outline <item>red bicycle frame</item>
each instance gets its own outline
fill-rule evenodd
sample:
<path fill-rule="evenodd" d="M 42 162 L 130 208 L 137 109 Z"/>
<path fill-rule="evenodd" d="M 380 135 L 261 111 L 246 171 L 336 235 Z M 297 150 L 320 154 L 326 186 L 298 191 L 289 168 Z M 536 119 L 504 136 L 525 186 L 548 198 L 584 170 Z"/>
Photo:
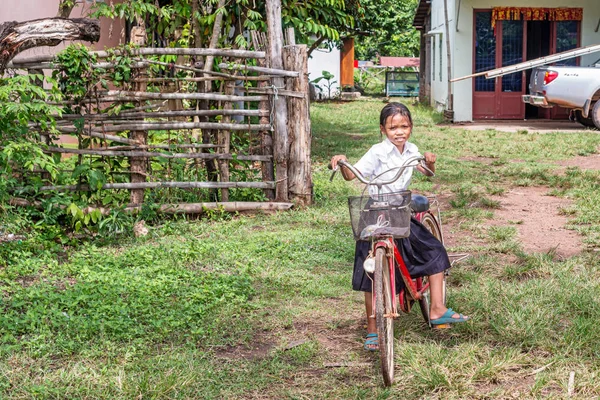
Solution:
<path fill-rule="evenodd" d="M 395 271 L 397 266 L 400 272 L 406 288 L 400 292 L 399 301 L 402 311 L 409 312 L 410 308 L 405 302 L 405 295 L 404 290 L 407 289 L 411 300 L 417 301 L 422 299 L 424 293 L 429 287 L 429 281 L 423 287 L 422 282 L 422 278 L 412 278 L 397 246 L 392 238 L 378 239 L 373 244 L 372 249 L 373 255 L 378 248 L 384 248 L 388 262 L 387 263 L 389 269 L 392 300 L 392 315 L 385 315 L 385 317 L 391 317 L 395 318 L 399 316 L 397 311 L 396 290 Z M 424 215 L 431 211 L 425 211 L 414 214 L 417 221 L 421 221 Z M 376 303 L 375 294 L 375 290 L 372 291 L 373 301 L 373 316 L 375 312 L 374 308 Z"/>

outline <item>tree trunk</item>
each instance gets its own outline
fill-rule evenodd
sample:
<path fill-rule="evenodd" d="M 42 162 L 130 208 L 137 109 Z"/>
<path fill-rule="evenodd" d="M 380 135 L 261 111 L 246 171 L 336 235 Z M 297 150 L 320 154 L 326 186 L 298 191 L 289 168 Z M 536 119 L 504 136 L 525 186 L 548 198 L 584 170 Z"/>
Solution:
<path fill-rule="evenodd" d="M 289 148 L 287 124 L 287 104 L 285 98 L 273 96 L 272 100 L 274 103 L 275 115 L 274 128 L 275 126 L 274 139 L 274 156 L 276 164 L 275 170 L 276 184 L 276 201 L 288 201 L 288 179 L 287 175 L 288 169 Z M 266 15 L 268 30 L 268 55 L 269 67 L 276 69 L 283 69 L 283 59 L 282 55 L 283 39 L 281 8 L 281 4 L 280 0 L 266 0 Z M 273 84 L 277 89 L 285 89 L 284 79 L 281 77 L 274 77 Z"/>
<path fill-rule="evenodd" d="M 97 42 L 100 38 L 100 26 L 99 21 L 88 19 L 80 19 L 46 18 L 19 23 L 15 21 L 11 21 L 0 24 L 0 76 L 3 73 L 7 63 L 19 53 L 30 48 L 41 46 L 55 46 L 66 40 L 81 40 L 91 42 Z"/>
<path fill-rule="evenodd" d="M 261 154 L 272 156 L 273 154 L 273 143 L 272 132 L 269 130 L 264 130 L 260 132 L 261 138 Z M 262 162 L 261 167 L 262 177 L 263 181 L 275 181 L 273 162 Z M 254 31 L 252 33 L 252 39 L 255 50 L 259 51 L 267 47 L 267 39 L 265 34 Z M 262 114 L 259 124 L 266 125 L 270 124 L 271 122 L 269 118 L 270 114 L 269 101 L 261 101 L 259 104 L 259 109 Z M 270 201 L 275 199 L 275 190 L 266 189 L 264 192 L 266 196 Z M 258 83 L 258 89 L 267 89 L 268 84 L 265 80 Z M 266 60 L 262 59 L 257 59 L 257 65 L 263 68 L 266 64 Z"/>
<path fill-rule="evenodd" d="M 223 13 L 217 13 L 214 23 L 211 38 L 208 47 L 210 49 L 216 49 L 220 35 L 223 16 Z M 206 160 L 206 171 L 208 180 L 216 182 L 218 178 L 217 167 L 213 161 Z M 202 134 L 202 139 L 204 144 L 212 144 L 214 141 L 214 134 L 211 130 L 203 129 Z M 211 93 L 212 81 L 207 82 L 199 82 L 198 91 L 202 93 Z M 213 70 L 214 55 L 207 55 L 204 64 L 204 71 L 209 72 Z M 208 100 L 200 101 L 200 110 L 210 110 L 210 104 Z M 210 194 L 211 199 L 218 200 L 218 193 L 211 189 Z M 200 122 L 208 123 L 209 119 L 207 116 L 200 117 Z M 220 8 L 224 6 L 226 0 L 220 0 L 216 8 Z"/>
<path fill-rule="evenodd" d="M 148 159 L 144 157 L 129 157 L 131 177 L 130 179 L 132 184 L 141 183 L 146 182 L 146 174 L 148 167 Z M 129 138 L 143 145 L 147 145 L 148 130 L 132 130 Z M 130 203 L 133 205 L 142 205 L 144 201 L 144 189 L 134 189 L 130 191 Z M 145 91 L 147 86 L 145 82 L 134 83 L 135 90 L 141 92 Z M 144 75 L 145 70 L 141 70 L 141 76 Z"/>
<path fill-rule="evenodd" d="M 297 79 L 288 79 L 287 90 L 305 93 L 305 97 L 301 99 L 293 97 L 288 97 L 288 121 L 290 149 L 288 169 L 289 194 L 291 200 L 301 205 L 309 205 L 312 201 L 312 182 L 310 156 L 311 142 L 311 128 L 309 110 L 309 90 L 307 45 L 284 46 L 284 65 L 286 69 L 293 71 L 302 71 Z"/>

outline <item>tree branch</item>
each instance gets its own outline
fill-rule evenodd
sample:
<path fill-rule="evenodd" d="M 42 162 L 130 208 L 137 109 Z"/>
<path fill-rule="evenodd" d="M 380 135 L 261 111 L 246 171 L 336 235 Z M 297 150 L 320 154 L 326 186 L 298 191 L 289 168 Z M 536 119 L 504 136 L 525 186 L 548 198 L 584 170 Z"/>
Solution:
<path fill-rule="evenodd" d="M 91 42 L 97 42 L 100 38 L 100 25 L 98 20 L 83 19 L 46 18 L 19 23 L 15 21 L 11 21 L 0 24 L 0 76 L 3 73 L 7 63 L 19 53 L 28 49 L 41 46 L 55 46 L 66 40 L 81 40 Z"/>
<path fill-rule="evenodd" d="M 310 58 L 311 53 L 317 48 L 318 48 L 320 44 L 324 42 L 327 38 L 325 36 L 321 36 L 313 43 L 307 52 L 307 54 Z"/>

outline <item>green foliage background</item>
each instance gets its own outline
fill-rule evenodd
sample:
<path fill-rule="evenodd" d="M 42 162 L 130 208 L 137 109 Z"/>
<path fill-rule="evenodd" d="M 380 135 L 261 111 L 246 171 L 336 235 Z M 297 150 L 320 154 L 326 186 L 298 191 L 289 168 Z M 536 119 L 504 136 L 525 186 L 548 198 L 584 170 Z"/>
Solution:
<path fill-rule="evenodd" d="M 397 56 L 418 57 L 420 45 L 419 33 L 412 25 L 415 12 L 420 0 L 362 0 L 361 4 L 364 9 L 364 17 L 358 22 L 358 28 L 362 31 L 369 31 L 369 35 L 358 35 L 355 39 L 355 57 L 360 60 L 375 60 L 378 56 Z"/>

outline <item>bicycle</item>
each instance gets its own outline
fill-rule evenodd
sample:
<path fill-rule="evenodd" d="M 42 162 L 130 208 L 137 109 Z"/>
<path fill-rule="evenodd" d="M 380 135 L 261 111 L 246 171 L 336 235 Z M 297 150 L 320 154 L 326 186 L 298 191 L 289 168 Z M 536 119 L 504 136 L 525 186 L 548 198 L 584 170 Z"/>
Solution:
<path fill-rule="evenodd" d="M 433 196 L 427 197 L 413 194 L 408 190 L 392 193 L 382 193 L 382 187 L 398 180 L 406 168 L 415 167 L 418 163 L 433 175 L 424 163 L 424 157 L 416 156 L 408 159 L 402 166 L 384 172 L 370 181 L 351 165 L 342 160 L 337 163 L 346 167 L 366 186 L 365 190 L 370 186 L 377 186 L 377 197 L 370 196 L 353 196 L 348 199 L 353 234 L 356 240 L 371 240 L 371 251 L 364 263 L 365 271 L 373 274 L 373 316 L 376 321 L 383 378 L 386 386 L 390 386 L 394 379 L 393 320 L 399 317 L 397 303 L 399 303 L 401 312 L 409 313 L 415 301 L 419 302 L 421 312 L 425 321 L 431 328 L 440 329 L 450 328 L 449 324 L 437 325 L 433 326 L 430 321 L 429 283 L 427 277 L 412 278 L 396 245 L 394 239 L 409 237 L 410 231 L 410 221 L 411 215 L 420 222 L 443 244 L 443 234 L 437 199 Z M 405 285 L 396 298 L 395 276 L 396 265 Z M 395 169 L 399 170 L 390 180 L 379 180 L 379 178 Z M 446 303 L 446 272 L 443 281 L 443 302 Z M 431 209 L 431 203 L 437 207 L 437 219 Z M 330 181 L 334 178 L 337 168 L 332 174 Z"/>

